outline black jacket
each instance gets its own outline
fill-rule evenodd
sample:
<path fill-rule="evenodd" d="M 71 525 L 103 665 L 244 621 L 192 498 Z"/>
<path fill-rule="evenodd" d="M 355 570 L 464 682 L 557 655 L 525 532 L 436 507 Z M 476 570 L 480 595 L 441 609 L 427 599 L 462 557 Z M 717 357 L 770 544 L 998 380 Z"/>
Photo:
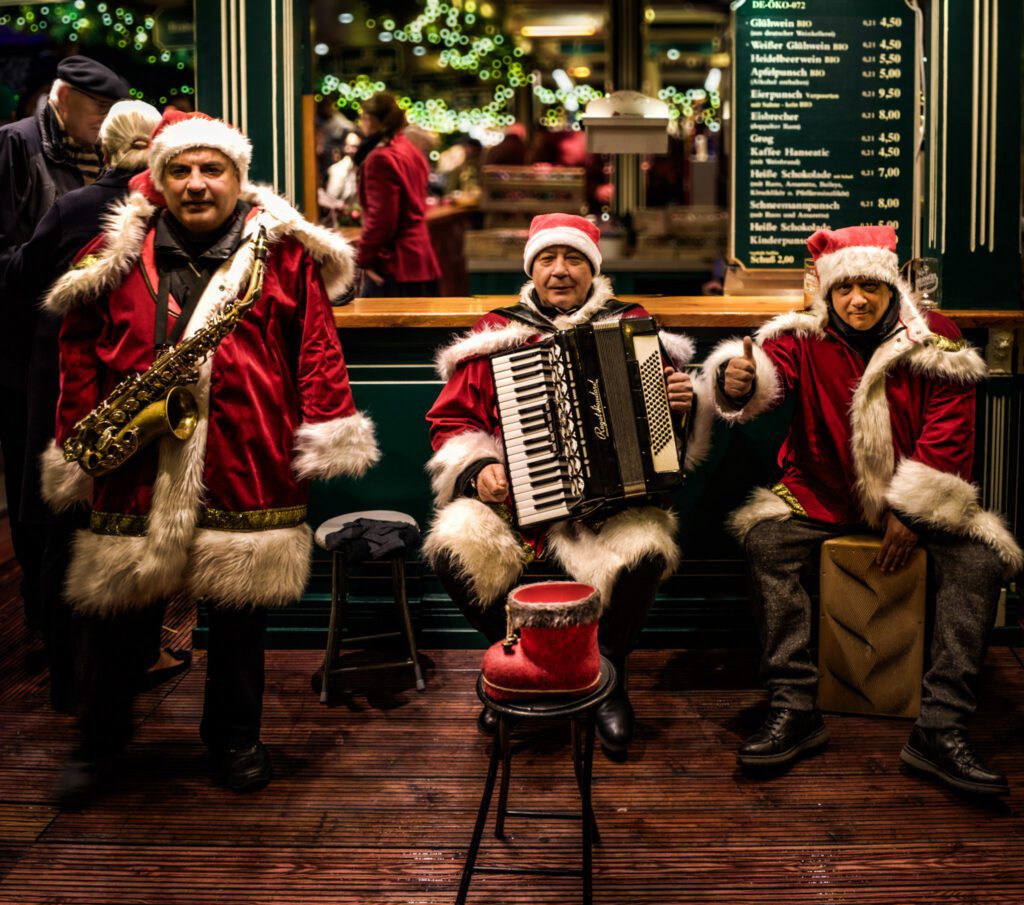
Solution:
<path fill-rule="evenodd" d="M 20 515 L 24 522 L 45 523 L 53 516 L 39 495 L 39 457 L 54 435 L 56 410 L 59 393 L 59 335 L 61 320 L 37 309 L 39 302 L 54 281 L 69 268 L 78 251 L 101 232 L 101 219 L 109 204 L 128 195 L 130 179 L 136 171 L 114 169 L 103 171 L 95 182 L 62 195 L 45 214 L 29 241 L 18 247 L 8 256 L 2 279 L 8 287 L 8 300 L 18 297 L 18 304 L 36 312 L 34 330 L 27 340 L 31 354 L 27 367 L 28 417 Z"/>
<path fill-rule="evenodd" d="M 39 114 L 0 128 L 0 387 L 24 387 L 28 361 L 28 352 L 35 314 L 34 309 L 23 307 L 24 297 L 15 286 L 8 285 L 3 275 L 9 258 L 16 247 L 29 240 L 39 222 L 58 197 L 85 184 L 81 174 L 65 152 L 60 129 L 52 109 L 47 104 Z"/>

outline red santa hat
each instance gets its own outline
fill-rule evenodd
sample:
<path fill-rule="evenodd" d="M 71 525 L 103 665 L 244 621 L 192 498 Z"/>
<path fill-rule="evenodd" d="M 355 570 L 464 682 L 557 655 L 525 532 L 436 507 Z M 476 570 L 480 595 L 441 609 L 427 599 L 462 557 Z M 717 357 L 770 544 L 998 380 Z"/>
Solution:
<path fill-rule="evenodd" d="M 167 166 L 174 157 L 186 151 L 201 148 L 209 148 L 219 151 L 231 160 L 238 172 L 239 180 L 243 188 L 247 185 L 249 167 L 252 155 L 252 147 L 249 139 L 236 128 L 225 122 L 200 112 L 186 113 L 170 107 L 153 132 L 150 149 L 149 164 L 150 177 L 153 185 L 158 192 L 163 192 L 163 178 Z"/>
<path fill-rule="evenodd" d="M 557 245 L 568 246 L 582 253 L 590 263 L 594 274 L 600 274 L 602 258 L 599 248 L 600 231 L 597 226 L 581 216 L 556 213 L 535 216 L 532 221 L 527 242 L 524 251 L 524 269 L 527 275 L 532 275 L 532 265 L 535 258 L 545 248 Z"/>
<path fill-rule="evenodd" d="M 823 229 L 816 232 L 807 240 L 807 247 L 814 260 L 819 282 L 821 295 L 826 298 L 832 287 L 839 282 L 856 278 L 874 279 L 893 286 L 897 283 L 899 275 L 898 259 L 896 254 L 897 236 L 891 226 L 851 226 L 836 230 Z"/>

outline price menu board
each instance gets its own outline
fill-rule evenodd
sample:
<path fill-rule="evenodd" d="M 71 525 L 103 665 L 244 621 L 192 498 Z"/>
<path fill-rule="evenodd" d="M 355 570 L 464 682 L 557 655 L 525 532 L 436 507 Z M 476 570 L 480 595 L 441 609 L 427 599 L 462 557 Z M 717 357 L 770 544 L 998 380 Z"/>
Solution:
<path fill-rule="evenodd" d="M 733 133 L 730 253 L 735 262 L 748 269 L 803 269 L 806 238 L 818 228 L 883 223 L 897 229 L 900 261 L 912 257 L 915 217 L 915 154 L 917 147 L 917 86 L 915 10 L 904 0 L 741 0 L 734 4 Z"/>

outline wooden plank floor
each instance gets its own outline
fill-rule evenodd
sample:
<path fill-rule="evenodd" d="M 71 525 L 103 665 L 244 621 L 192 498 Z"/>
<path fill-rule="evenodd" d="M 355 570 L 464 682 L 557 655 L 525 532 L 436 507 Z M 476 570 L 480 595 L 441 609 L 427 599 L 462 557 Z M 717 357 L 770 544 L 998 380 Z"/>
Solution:
<path fill-rule="evenodd" d="M 489 743 L 474 731 L 476 651 L 428 651 L 428 690 L 418 695 L 403 675 L 383 677 L 375 690 L 347 695 L 329 709 L 321 707 L 308 682 L 318 660 L 314 652 L 269 652 L 264 739 L 273 753 L 278 776 L 267 789 L 242 797 L 212 785 L 197 734 L 203 675 L 203 652 L 189 674 L 138 699 L 139 733 L 121 762 L 119 788 L 82 813 L 63 813 L 50 794 L 58 768 L 74 742 L 73 721 L 48 710 L 38 644 L 24 635 L 9 542 L 0 535 L 0 759 L 0 903 L 152 903 L 156 905 L 261 905 L 269 903 L 332 903 L 336 905 L 430 905 L 453 902 L 481 788 Z M 606 905 L 749 905 L 945 903 L 1024 904 L 1024 673 L 1016 652 L 998 647 L 988 657 L 975 736 L 993 764 L 1009 773 L 1014 793 L 1002 804 L 981 806 L 906 773 L 897 756 L 909 728 L 906 722 L 832 716 L 830 749 L 778 778 L 752 781 L 735 770 L 737 740 L 759 723 L 761 701 L 752 651 L 642 651 L 635 657 L 634 699 L 642 721 L 640 736 L 625 764 L 596 758 L 595 801 L 604 841 L 595 851 L 596 902 Z M 512 804 L 574 806 L 567 732 L 557 727 L 525 734 L 513 763 Z M 578 862 L 578 828 L 571 823 L 510 820 L 510 842 L 486 837 L 480 862 L 560 866 Z M 580 901 L 577 880 L 483 877 L 475 878 L 469 902 L 550 905 Z M 178 612 L 174 627 L 186 627 L 191 614 Z"/>

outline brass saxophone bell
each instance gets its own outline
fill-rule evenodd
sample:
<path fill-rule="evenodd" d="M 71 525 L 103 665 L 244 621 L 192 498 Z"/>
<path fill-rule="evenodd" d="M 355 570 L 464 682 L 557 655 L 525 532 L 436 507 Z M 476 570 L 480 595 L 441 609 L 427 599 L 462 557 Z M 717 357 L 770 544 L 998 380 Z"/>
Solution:
<path fill-rule="evenodd" d="M 93 477 L 102 476 L 116 469 L 121 463 L 154 440 L 169 433 L 180 441 L 185 441 L 193 435 L 199 420 L 198 404 L 192 392 L 184 386 L 173 386 L 164 397 L 151 403 L 140 411 L 101 449 L 91 451 L 81 459 L 82 468 Z"/>

